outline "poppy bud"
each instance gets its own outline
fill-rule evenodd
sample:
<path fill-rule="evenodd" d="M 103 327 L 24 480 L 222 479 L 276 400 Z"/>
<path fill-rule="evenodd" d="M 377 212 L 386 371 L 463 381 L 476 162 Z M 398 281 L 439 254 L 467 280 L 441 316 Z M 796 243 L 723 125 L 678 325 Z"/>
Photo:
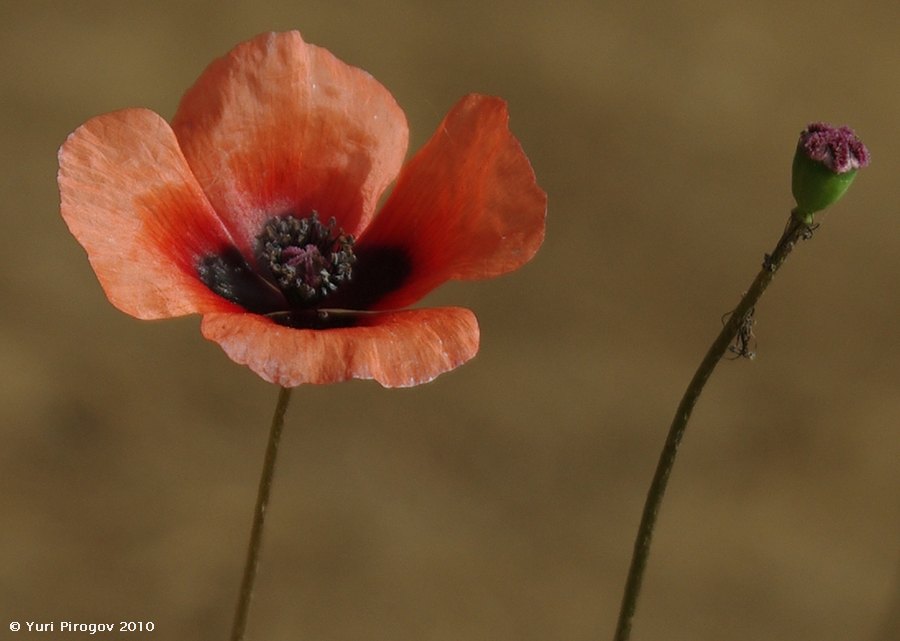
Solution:
<path fill-rule="evenodd" d="M 853 181 L 858 169 L 868 165 L 870 157 L 869 151 L 849 127 L 832 127 L 828 123 L 812 123 L 801 133 L 793 161 L 792 190 L 797 206 L 794 214 L 807 223 L 812 223 L 812 214 L 829 206 L 840 199 Z"/>

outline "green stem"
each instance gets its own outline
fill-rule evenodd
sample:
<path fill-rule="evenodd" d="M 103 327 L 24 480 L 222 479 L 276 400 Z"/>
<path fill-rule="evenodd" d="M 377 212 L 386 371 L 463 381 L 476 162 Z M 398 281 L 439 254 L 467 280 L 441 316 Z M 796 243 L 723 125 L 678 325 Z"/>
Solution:
<path fill-rule="evenodd" d="M 678 449 L 693 409 L 704 387 L 719 361 L 742 330 L 749 329 L 755 306 L 781 266 L 798 241 L 809 237 L 812 229 L 801 213 L 794 211 L 775 249 L 766 259 L 761 270 L 730 316 L 698 367 L 679 404 L 662 450 L 652 482 L 648 492 L 635 542 L 614 640 L 625 641 L 629 638 L 636 605 L 648 559 L 653 531 Z"/>
<path fill-rule="evenodd" d="M 268 443 L 265 455 L 262 473 L 259 484 L 254 516 L 240 591 L 231 634 L 230 641 L 241 641 L 244 636 L 249 608 L 258 564 L 266 512 L 272 485 L 278 448 L 284 422 L 284 418 L 293 388 L 280 388 L 280 390 L 270 430 Z"/>

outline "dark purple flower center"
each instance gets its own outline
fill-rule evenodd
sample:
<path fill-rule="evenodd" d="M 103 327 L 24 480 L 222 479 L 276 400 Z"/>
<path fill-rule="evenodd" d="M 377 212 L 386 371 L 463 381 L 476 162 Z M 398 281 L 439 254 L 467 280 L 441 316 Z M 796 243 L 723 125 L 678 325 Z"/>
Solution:
<path fill-rule="evenodd" d="M 211 291 L 253 313 L 267 316 L 277 323 L 291 327 L 322 329 L 353 326 L 364 322 L 364 313 L 387 294 L 404 285 L 413 267 L 408 252 L 396 247 L 368 246 L 359 252 L 354 252 L 354 239 L 338 228 L 333 217 L 325 226 L 314 212 L 303 218 L 290 214 L 269 218 L 256 238 L 252 260 L 248 260 L 236 247 L 227 247 L 219 253 L 202 256 L 196 263 L 197 276 Z"/>
<path fill-rule="evenodd" d="M 317 214 L 313 212 L 310 216 L 302 219 L 289 215 L 272 218 L 265 225 L 262 232 L 257 238 L 257 261 L 278 287 L 292 306 L 302 306 L 319 301 L 335 291 L 341 283 L 349 281 L 352 275 L 352 267 L 356 259 L 352 249 L 354 239 L 336 228 L 336 222 L 333 217 L 326 226 L 319 222 Z"/>
<path fill-rule="evenodd" d="M 319 221 L 317 214 L 313 213 L 303 219 L 290 214 L 272 218 L 266 222 L 256 239 L 255 254 L 256 269 L 252 268 L 240 252 L 232 246 L 221 253 L 204 256 L 198 261 L 197 272 L 202 282 L 214 292 L 254 313 L 267 314 L 291 311 L 296 312 L 313 308 L 352 277 L 352 267 L 356 259 L 352 248 L 354 239 L 337 228 L 333 217 L 326 226 Z"/>

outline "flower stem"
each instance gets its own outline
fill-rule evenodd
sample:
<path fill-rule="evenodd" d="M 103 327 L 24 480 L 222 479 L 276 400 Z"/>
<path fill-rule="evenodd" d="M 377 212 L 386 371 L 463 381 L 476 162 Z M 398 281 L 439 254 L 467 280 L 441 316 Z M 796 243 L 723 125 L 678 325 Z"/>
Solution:
<path fill-rule="evenodd" d="M 268 444 L 265 455 L 262 473 L 259 484 L 254 516 L 237 607 L 232 628 L 231 641 L 241 641 L 244 636 L 249 608 L 258 564 L 266 512 L 273 480 L 276 458 L 286 411 L 290 399 L 292 388 L 281 387 L 270 429 Z"/>
<path fill-rule="evenodd" d="M 761 270 L 737 306 L 731 314 L 698 367 L 679 404 L 662 450 L 653 479 L 648 492 L 635 542 L 614 640 L 625 641 L 629 638 L 636 605 L 648 559 L 653 531 L 678 449 L 693 409 L 705 385 L 718 363 L 736 338 L 745 329 L 748 333 L 755 306 L 781 266 L 798 241 L 811 237 L 812 228 L 799 211 L 794 211 L 772 254 L 766 256 Z M 740 346 L 738 353 L 745 355 L 744 346 Z"/>

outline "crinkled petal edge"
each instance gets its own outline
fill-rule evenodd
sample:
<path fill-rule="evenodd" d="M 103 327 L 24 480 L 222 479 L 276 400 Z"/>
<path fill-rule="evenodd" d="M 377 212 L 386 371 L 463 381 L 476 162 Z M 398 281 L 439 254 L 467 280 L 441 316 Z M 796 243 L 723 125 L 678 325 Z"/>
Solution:
<path fill-rule="evenodd" d="M 218 343 L 231 360 L 248 367 L 265 380 L 287 388 L 307 383 L 326 384 L 353 379 L 374 379 L 385 387 L 410 387 L 431 381 L 439 375 L 456 368 L 475 356 L 479 343 L 479 328 L 474 314 L 468 308 L 444 307 L 361 314 L 355 326 L 322 330 L 312 329 L 295 329 L 277 324 L 267 317 L 254 314 L 213 313 L 204 315 L 201 328 L 204 337 Z"/>

